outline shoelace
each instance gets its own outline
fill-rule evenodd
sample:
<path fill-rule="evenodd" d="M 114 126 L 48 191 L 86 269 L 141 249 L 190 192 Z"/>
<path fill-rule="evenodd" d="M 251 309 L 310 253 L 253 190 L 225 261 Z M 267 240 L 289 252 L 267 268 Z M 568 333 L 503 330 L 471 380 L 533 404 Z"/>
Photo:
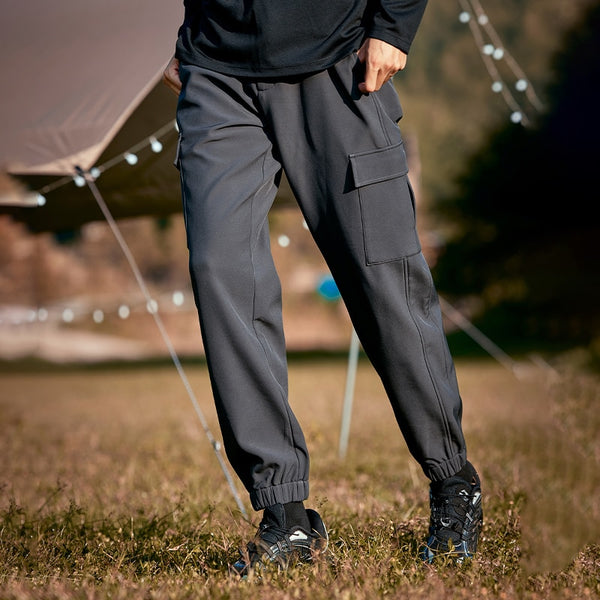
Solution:
<path fill-rule="evenodd" d="M 443 492 L 432 495 L 432 522 L 437 530 L 439 528 L 449 529 L 460 534 L 465 524 L 467 514 L 475 494 L 471 494 L 464 488 L 456 493 L 449 493 Z"/>

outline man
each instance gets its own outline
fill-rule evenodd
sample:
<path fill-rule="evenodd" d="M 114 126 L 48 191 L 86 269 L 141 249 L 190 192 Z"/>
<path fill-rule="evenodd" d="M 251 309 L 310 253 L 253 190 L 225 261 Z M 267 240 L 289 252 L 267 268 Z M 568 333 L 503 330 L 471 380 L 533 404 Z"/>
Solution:
<path fill-rule="evenodd" d="M 406 154 L 397 124 L 403 113 L 390 78 L 405 67 L 407 54 L 425 8 L 426 0 L 243 0 L 184 0 L 185 19 L 178 35 L 176 53 L 165 72 L 165 81 L 179 96 L 177 115 L 180 132 L 178 156 L 192 280 L 215 401 L 228 459 L 248 491 L 254 509 L 265 511 L 256 537 L 235 567 L 240 573 L 272 561 L 285 566 L 292 559 L 308 560 L 326 545 L 326 531 L 320 516 L 303 505 L 308 496 L 309 457 L 302 431 L 288 403 L 286 354 L 281 319 L 280 287 L 270 251 L 267 218 L 283 168 L 310 229 L 335 278 L 363 346 L 383 382 L 408 447 L 430 480 L 431 532 L 422 556 L 430 562 L 439 553 L 452 552 L 459 561 L 475 552 L 482 513 L 479 478 L 468 460 L 461 425 L 462 407 L 432 279 L 420 249 L 415 227 L 414 199 L 407 175 Z"/>

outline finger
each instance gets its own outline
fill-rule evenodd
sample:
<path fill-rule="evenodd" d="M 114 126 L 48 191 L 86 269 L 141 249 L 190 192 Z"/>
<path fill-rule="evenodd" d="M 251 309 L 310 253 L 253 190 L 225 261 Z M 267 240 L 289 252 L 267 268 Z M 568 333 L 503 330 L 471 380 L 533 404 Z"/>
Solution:
<path fill-rule="evenodd" d="M 359 90 L 364 93 L 375 92 L 381 84 L 378 80 L 380 79 L 378 71 L 369 67 L 368 62 L 365 71 L 365 77 L 363 82 L 359 84 Z"/>

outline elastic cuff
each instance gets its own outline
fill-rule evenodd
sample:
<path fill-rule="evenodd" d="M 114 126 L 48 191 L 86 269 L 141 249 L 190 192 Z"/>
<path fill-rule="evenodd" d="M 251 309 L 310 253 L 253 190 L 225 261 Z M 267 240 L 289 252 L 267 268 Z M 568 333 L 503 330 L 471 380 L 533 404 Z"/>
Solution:
<path fill-rule="evenodd" d="M 309 494 L 309 485 L 308 481 L 300 481 L 296 482 L 292 482 L 250 491 L 250 500 L 254 510 L 260 510 L 278 503 L 284 504 L 290 502 L 298 502 L 306 500 Z"/>
<path fill-rule="evenodd" d="M 467 461 L 466 454 L 466 450 L 464 450 L 445 462 L 429 462 L 422 466 L 425 475 L 433 482 L 442 480 L 453 476 L 463 468 Z"/>

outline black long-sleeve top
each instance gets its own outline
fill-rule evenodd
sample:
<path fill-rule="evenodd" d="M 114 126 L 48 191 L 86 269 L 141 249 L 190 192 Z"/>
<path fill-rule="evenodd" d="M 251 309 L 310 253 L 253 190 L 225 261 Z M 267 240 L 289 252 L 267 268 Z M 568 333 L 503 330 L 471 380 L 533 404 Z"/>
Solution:
<path fill-rule="evenodd" d="M 230 75 L 260 77 L 273 77 L 306 74 L 325 69 L 359 48 L 365 37 L 373 37 L 387 42 L 407 53 L 413 40 L 428 0 L 184 0 L 185 18 L 178 35 L 176 55 L 180 60 Z"/>

